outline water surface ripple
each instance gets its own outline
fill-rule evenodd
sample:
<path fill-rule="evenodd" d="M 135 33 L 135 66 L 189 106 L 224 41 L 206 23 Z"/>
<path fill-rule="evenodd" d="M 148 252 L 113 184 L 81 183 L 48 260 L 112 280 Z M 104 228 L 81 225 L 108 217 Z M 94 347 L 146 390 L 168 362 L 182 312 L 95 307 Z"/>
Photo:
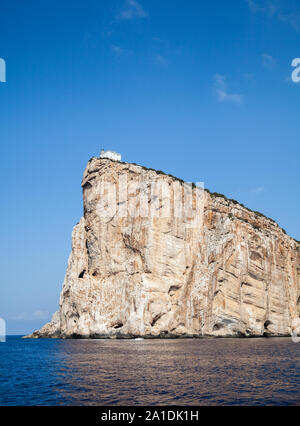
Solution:
<path fill-rule="evenodd" d="M 23 340 L 16 336 L 8 338 L 6 343 L 0 343 L 0 405 L 175 405 L 300 405 L 300 389 L 299 366 L 300 344 L 294 344 L 290 338 L 258 339 L 205 339 L 161 340 Z"/>

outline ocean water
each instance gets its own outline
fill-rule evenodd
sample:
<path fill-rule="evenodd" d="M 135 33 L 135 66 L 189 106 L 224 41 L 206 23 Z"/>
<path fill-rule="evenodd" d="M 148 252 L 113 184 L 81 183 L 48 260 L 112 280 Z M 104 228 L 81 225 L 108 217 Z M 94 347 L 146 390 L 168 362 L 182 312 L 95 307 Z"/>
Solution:
<path fill-rule="evenodd" d="M 173 405 L 300 405 L 300 343 L 296 344 L 290 338 L 258 339 L 203 339 L 163 340 L 26 340 L 14 336 L 7 338 L 7 343 L 0 343 L 0 405 Z"/>

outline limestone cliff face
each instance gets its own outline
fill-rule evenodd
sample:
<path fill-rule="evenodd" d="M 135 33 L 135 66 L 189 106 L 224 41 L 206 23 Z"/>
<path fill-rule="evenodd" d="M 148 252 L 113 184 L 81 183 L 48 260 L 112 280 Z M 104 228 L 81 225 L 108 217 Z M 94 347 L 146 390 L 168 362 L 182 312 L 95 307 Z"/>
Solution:
<path fill-rule="evenodd" d="M 52 321 L 30 337 L 140 337 L 217 336 L 243 336 L 288 335 L 300 329 L 300 260 L 299 243 L 290 237 L 273 221 L 221 196 L 202 191 L 202 209 L 193 220 L 170 217 L 119 217 L 113 211 L 104 217 L 101 213 L 106 206 L 101 201 L 107 193 L 101 192 L 99 184 L 103 179 L 120 187 L 120 176 L 126 176 L 131 183 L 143 181 L 143 188 L 126 194 L 116 200 L 119 207 L 127 203 L 134 207 L 139 205 L 142 192 L 150 205 L 147 190 L 155 182 L 162 181 L 170 187 L 175 182 L 174 178 L 133 164 L 121 163 L 105 159 L 92 158 L 84 172 L 83 183 L 84 216 L 74 228 L 72 238 L 72 249 L 60 299 L 60 309 Z M 155 204 L 157 212 L 162 208 L 165 201 L 163 195 Z M 194 203 L 198 189 L 194 187 L 192 197 Z"/>

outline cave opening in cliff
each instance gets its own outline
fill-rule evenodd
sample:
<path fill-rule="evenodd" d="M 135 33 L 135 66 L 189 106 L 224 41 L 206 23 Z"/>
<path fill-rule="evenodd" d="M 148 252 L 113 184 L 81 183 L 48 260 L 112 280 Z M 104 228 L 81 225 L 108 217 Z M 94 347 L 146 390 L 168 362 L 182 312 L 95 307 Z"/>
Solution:
<path fill-rule="evenodd" d="M 118 329 L 123 327 L 124 324 L 120 321 L 119 321 L 114 325 L 114 329 Z"/>
<path fill-rule="evenodd" d="M 79 278 L 83 278 L 85 274 L 86 270 L 84 270 L 79 274 Z"/>
<path fill-rule="evenodd" d="M 268 328 L 272 323 L 270 320 L 268 320 L 264 323 L 264 327 L 267 331 Z"/>

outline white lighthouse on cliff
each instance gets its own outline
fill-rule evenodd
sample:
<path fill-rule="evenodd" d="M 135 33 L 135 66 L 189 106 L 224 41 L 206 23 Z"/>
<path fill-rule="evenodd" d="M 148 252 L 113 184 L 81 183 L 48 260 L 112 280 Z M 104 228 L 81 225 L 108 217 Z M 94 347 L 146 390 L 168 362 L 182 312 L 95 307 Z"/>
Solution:
<path fill-rule="evenodd" d="M 107 150 L 106 152 L 103 148 L 100 153 L 100 158 L 113 160 L 114 161 L 121 161 L 121 154 L 118 153 L 113 151 Z"/>

